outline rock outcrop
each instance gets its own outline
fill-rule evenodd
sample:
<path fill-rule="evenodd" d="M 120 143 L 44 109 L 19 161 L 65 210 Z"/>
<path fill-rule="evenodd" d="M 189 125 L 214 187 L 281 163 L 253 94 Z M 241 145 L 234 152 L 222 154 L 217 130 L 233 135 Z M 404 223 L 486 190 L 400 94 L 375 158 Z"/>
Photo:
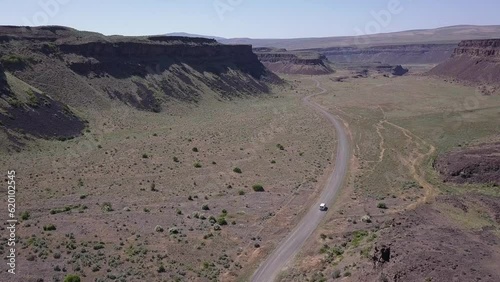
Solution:
<path fill-rule="evenodd" d="M 498 157 L 500 154 L 500 142 L 496 143 L 490 144 L 484 144 L 468 148 L 453 151 L 440 155 L 433 166 L 442 174 L 443 180 L 456 183 L 471 183 L 500 184 L 500 158 Z"/>
<path fill-rule="evenodd" d="M 450 57 L 457 44 L 410 44 L 408 45 L 394 45 L 386 46 L 364 47 L 335 47 L 324 49 L 316 49 L 314 50 L 326 56 L 331 62 L 349 64 L 361 63 L 404 64 L 435 64 L 443 62 Z"/>
<path fill-rule="evenodd" d="M 332 73 L 333 71 L 329 66 L 326 57 L 314 52 L 289 52 L 283 49 L 275 50 L 268 48 L 255 48 L 254 51 L 257 55 L 259 59 L 267 68 L 276 73 L 293 74 L 318 75 Z"/>
<path fill-rule="evenodd" d="M 490 39 L 486 40 L 472 40 L 462 41 L 454 51 L 451 57 L 446 61 L 438 65 L 429 72 L 429 74 L 438 76 L 450 78 L 473 84 L 500 85 L 500 39 Z"/>
<path fill-rule="evenodd" d="M 198 101 L 207 88 L 226 98 L 233 96 L 263 93 L 269 91 L 268 81 L 280 81 L 261 64 L 249 45 L 223 45 L 212 39 L 162 36 L 137 37 L 107 36 L 96 33 L 84 32 L 64 27 L 17 27 L 5 26 L 0 28 L 0 52 L 16 58 L 28 66 L 15 74 L 24 80 L 45 82 L 35 86 L 72 106 L 78 106 L 100 100 L 99 107 L 108 98 L 120 100 L 127 104 L 143 110 L 160 111 L 165 101 L 172 99 L 187 101 Z M 71 97 L 67 92 L 74 92 Z"/>
<path fill-rule="evenodd" d="M 8 87 L 4 71 L 3 65 L 0 62 L 0 96 L 2 95 L 8 91 L 7 88 Z"/>
<path fill-rule="evenodd" d="M 406 68 L 404 68 L 400 65 L 398 65 L 392 69 L 392 74 L 396 76 L 401 76 L 407 73 L 408 73 L 409 70 Z"/>
<path fill-rule="evenodd" d="M 140 110 L 156 112 L 166 111 L 173 101 L 188 103 L 195 103 L 209 96 L 219 99 L 230 99 L 245 95 L 259 95 L 269 92 L 271 83 L 279 83 L 280 79 L 263 65 L 254 54 L 250 45 L 223 45 L 211 39 L 170 36 L 129 37 L 123 36 L 106 36 L 96 33 L 80 31 L 65 27 L 54 26 L 40 27 L 24 27 L 0 26 L 0 62 L 4 62 L 3 68 L 20 81 L 19 85 L 27 85 L 21 92 L 36 89 L 31 99 L 42 101 L 42 105 L 38 109 L 46 110 L 43 101 L 47 100 L 53 110 L 60 112 L 66 111 L 66 105 L 84 112 L 91 109 L 103 116 L 119 102 Z M 5 115 L 1 122 L 12 129 L 32 133 L 36 136 L 59 136 L 48 129 L 48 125 L 57 128 L 58 120 L 39 119 L 48 121 L 37 125 L 41 131 L 22 127 L 21 123 L 36 125 L 28 121 L 32 113 L 25 107 L 10 107 L 6 105 L 26 105 L 23 92 L 18 98 L 18 88 L 13 98 L 4 94 L 2 107 L 9 107 L 9 118 Z M 74 136 L 75 132 L 67 131 L 71 127 L 78 131 L 84 126 L 61 123 L 61 134 L 63 138 Z M 5 84 L 0 75 L 0 87 Z M 14 117 L 17 123 L 10 118 Z"/>

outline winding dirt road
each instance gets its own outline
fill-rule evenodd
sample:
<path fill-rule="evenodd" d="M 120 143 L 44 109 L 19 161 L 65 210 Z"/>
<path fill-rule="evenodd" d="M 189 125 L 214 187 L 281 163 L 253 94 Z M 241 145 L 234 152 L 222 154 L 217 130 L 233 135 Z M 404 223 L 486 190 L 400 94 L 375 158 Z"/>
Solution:
<path fill-rule="evenodd" d="M 328 206 L 333 203 L 335 197 L 342 185 L 348 169 L 350 155 L 350 151 L 348 139 L 346 131 L 342 123 L 334 116 L 325 110 L 322 106 L 311 100 L 312 97 L 326 93 L 328 91 L 323 88 L 318 80 L 313 79 L 316 83 L 316 87 L 321 91 L 303 98 L 303 103 L 309 106 L 326 117 L 336 130 L 337 139 L 337 149 L 334 169 L 331 173 L 327 183 L 316 203 L 314 203 L 307 213 L 292 231 L 277 247 L 259 267 L 254 274 L 252 281 L 257 282 L 269 282 L 274 281 L 281 271 L 285 269 L 292 261 L 305 242 L 319 225 L 326 213 L 319 210 L 319 203 L 324 202 Z"/>

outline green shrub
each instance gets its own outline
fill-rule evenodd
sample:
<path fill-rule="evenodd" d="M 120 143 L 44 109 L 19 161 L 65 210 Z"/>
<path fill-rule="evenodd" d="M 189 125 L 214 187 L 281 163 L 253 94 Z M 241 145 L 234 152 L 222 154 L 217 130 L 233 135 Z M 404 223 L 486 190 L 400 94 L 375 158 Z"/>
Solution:
<path fill-rule="evenodd" d="M 110 212 L 114 210 L 113 209 L 111 203 L 107 202 L 106 202 L 102 204 L 102 210 L 106 212 Z"/>
<path fill-rule="evenodd" d="M 202 166 L 200 162 L 195 162 L 194 165 L 195 168 L 201 168 Z"/>
<path fill-rule="evenodd" d="M 173 161 L 177 163 L 179 162 L 179 159 L 177 157 L 173 157 Z"/>
<path fill-rule="evenodd" d="M 43 226 L 43 230 L 46 231 L 52 231 L 56 230 L 56 226 L 52 224 L 48 224 L 48 225 Z"/>
<path fill-rule="evenodd" d="M 245 191 L 243 190 L 239 190 L 238 193 L 238 195 L 245 195 Z"/>
<path fill-rule="evenodd" d="M 142 156 L 142 158 L 146 159 L 149 158 L 148 154 L 144 153 Z"/>
<path fill-rule="evenodd" d="M 26 58 L 21 56 L 15 55 L 6 55 L 0 58 L 0 62 L 4 65 L 6 69 L 21 69 L 23 68 L 31 62 L 35 61 L 34 60 L 30 58 Z"/>
<path fill-rule="evenodd" d="M 74 274 L 70 274 L 68 275 L 64 278 L 64 282 L 79 282 L 81 281 L 79 276 Z"/>
<path fill-rule="evenodd" d="M 210 209 L 208 205 L 209 204 L 205 204 L 203 205 L 202 206 L 202 210 L 209 210 Z"/>
<path fill-rule="evenodd" d="M 227 221 L 226 221 L 225 217 L 222 216 L 217 219 L 217 223 L 222 226 L 225 225 L 227 225 Z"/>
<path fill-rule="evenodd" d="M 364 230 L 360 230 L 353 232 L 353 237 L 351 242 L 353 246 L 354 247 L 358 247 L 363 239 L 367 236 L 368 236 L 368 232 Z"/>
<path fill-rule="evenodd" d="M 276 147 L 280 150 L 284 150 L 284 146 L 280 144 L 277 144 Z"/>
<path fill-rule="evenodd" d="M 386 204 L 384 202 L 380 202 L 377 204 L 377 208 L 382 209 L 386 209 L 388 208 Z"/>
<path fill-rule="evenodd" d="M 263 186 L 259 184 L 256 184 L 252 186 L 253 190 L 256 192 L 263 192 L 265 191 Z"/>
<path fill-rule="evenodd" d="M 236 167 L 233 169 L 233 172 L 240 174 L 242 173 L 242 170 L 240 168 Z"/>
<path fill-rule="evenodd" d="M 197 147 L 193 147 L 192 150 L 194 152 L 199 152 L 198 148 Z"/>
<path fill-rule="evenodd" d="M 28 104 L 34 107 L 38 107 L 39 105 L 39 100 L 34 91 L 31 88 L 27 90 L 26 93 L 28 96 Z"/>
<path fill-rule="evenodd" d="M 105 246 L 102 244 L 96 244 L 98 245 L 94 245 L 93 248 L 95 250 L 99 250 L 104 248 Z"/>
<path fill-rule="evenodd" d="M 24 220 L 28 220 L 30 216 L 30 213 L 27 211 L 25 211 L 21 213 L 21 219 Z"/>

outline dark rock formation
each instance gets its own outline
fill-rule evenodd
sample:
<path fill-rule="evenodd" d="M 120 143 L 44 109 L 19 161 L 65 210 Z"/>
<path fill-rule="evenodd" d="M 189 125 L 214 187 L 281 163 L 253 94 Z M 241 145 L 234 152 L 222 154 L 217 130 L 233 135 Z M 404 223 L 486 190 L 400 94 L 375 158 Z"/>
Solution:
<path fill-rule="evenodd" d="M 492 183 L 498 185 L 500 184 L 500 158 L 498 157 L 500 153 L 500 143 L 495 143 L 491 144 L 485 144 L 469 148 L 452 151 L 439 156 L 434 165 L 437 170 L 443 175 L 444 181 L 448 181 L 458 183 Z"/>
<path fill-rule="evenodd" d="M 36 136 L 66 138 L 74 136 L 84 128 L 82 121 L 72 114 L 67 105 L 85 112 L 91 108 L 102 113 L 112 108 L 115 99 L 140 110 L 156 112 L 164 111 L 172 100 L 194 103 L 198 102 L 205 95 L 218 95 L 225 100 L 244 95 L 259 95 L 270 91 L 270 83 L 277 83 L 281 80 L 264 66 L 253 52 L 251 45 L 223 45 L 211 39 L 170 36 L 131 37 L 121 36 L 105 36 L 101 34 L 81 31 L 59 26 L 29 27 L 0 26 L 0 57 L 11 66 L 3 65 L 14 77 L 39 90 L 29 96 L 32 101 L 26 101 L 26 93 L 7 93 L 1 97 L 6 101 L 0 104 L 2 108 L 0 119 L 7 129 L 30 133 Z M 0 87 L 9 88 L 4 79 L 0 75 Z"/>
<path fill-rule="evenodd" d="M 15 93 L 10 87 L 7 81 L 2 65 L 0 63 L 0 129 L 7 130 L 13 130 L 17 132 L 24 133 L 43 138 L 49 138 L 68 139 L 80 135 L 85 126 L 84 122 L 78 117 L 65 105 L 57 101 L 46 95 L 36 92 L 31 89 L 27 89 L 25 93 Z"/>
<path fill-rule="evenodd" d="M 358 47 L 335 47 L 324 49 L 316 49 L 314 50 L 326 56 L 331 62 L 338 63 L 349 63 L 347 64 L 360 63 L 407 64 L 434 64 L 443 62 L 450 57 L 456 44 L 410 44 L 408 45 L 401 45 L 381 46 L 357 48 Z"/>
<path fill-rule="evenodd" d="M 274 72 L 289 74 L 298 74 L 315 75 L 332 73 L 333 71 L 328 65 L 326 57 L 317 53 L 307 52 L 289 52 L 283 49 L 275 50 L 268 48 L 257 48 L 253 50 L 257 55 L 260 61 L 269 69 Z"/>
<path fill-rule="evenodd" d="M 142 42 L 109 42 L 65 43 L 58 46 L 63 54 L 74 54 L 94 59 L 98 61 L 87 60 L 82 62 L 72 62 L 70 67 L 81 74 L 93 71 L 107 72 L 112 74 L 119 71 L 126 75 L 146 75 L 148 71 L 147 67 L 164 62 L 163 69 L 174 63 L 186 63 L 202 71 L 226 72 L 228 68 L 233 67 L 251 75 L 257 80 L 268 74 L 265 67 L 260 63 L 249 45 L 222 45 L 208 39 L 203 39 L 195 45 L 191 46 L 174 38 L 174 41 L 160 43 Z"/>
<path fill-rule="evenodd" d="M 396 76 L 401 76 L 407 73 L 408 73 L 408 69 L 404 68 L 400 65 L 398 65 L 392 69 L 392 74 Z"/>
<path fill-rule="evenodd" d="M 8 91 L 8 87 L 4 71 L 3 65 L 0 62 L 0 96 L 4 95 Z"/>
<path fill-rule="evenodd" d="M 157 112 L 161 111 L 166 101 L 173 99 L 196 103 L 209 89 L 226 99 L 242 95 L 253 95 L 269 92 L 269 83 L 280 82 L 279 78 L 265 68 L 253 52 L 250 45 L 223 45 L 212 39 L 171 36 L 130 37 L 122 36 L 105 36 L 97 33 L 85 32 L 63 27 L 20 27 L 2 26 L 0 33 L 0 52 L 21 58 L 26 62 L 26 67 L 16 72 L 16 76 L 25 81 L 45 82 L 34 86 L 66 104 L 75 107 L 96 107 L 102 109 L 110 107 L 109 100 L 119 100 L 138 109 Z"/>
<path fill-rule="evenodd" d="M 450 78 L 474 84 L 500 85 L 500 39 L 489 39 L 487 40 L 472 40 L 462 41 L 454 51 L 451 58 L 432 69 L 428 74 Z"/>
<path fill-rule="evenodd" d="M 81 134 L 82 131 L 85 127 L 85 123 L 78 117 L 66 106 L 61 103 L 54 100 L 47 96 L 36 93 L 34 93 L 37 102 L 29 104 L 17 102 L 4 110 L 7 110 L 7 113 L 0 113 L 0 122 L 5 128 L 43 138 L 56 138 L 61 140 L 70 139 Z M 11 100 L 16 98 L 9 97 Z"/>

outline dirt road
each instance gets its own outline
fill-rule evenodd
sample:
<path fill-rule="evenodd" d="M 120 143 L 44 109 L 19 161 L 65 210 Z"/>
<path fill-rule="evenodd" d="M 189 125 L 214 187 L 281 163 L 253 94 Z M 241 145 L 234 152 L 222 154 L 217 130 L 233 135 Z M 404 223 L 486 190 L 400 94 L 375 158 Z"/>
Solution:
<path fill-rule="evenodd" d="M 334 170 L 332 171 L 325 187 L 317 201 L 313 205 L 299 223 L 292 231 L 277 247 L 259 267 L 254 274 L 252 281 L 257 282 L 269 282 L 274 281 L 280 272 L 286 268 L 288 264 L 292 262 L 295 256 L 301 248 L 309 236 L 313 233 L 324 217 L 326 213 L 319 210 L 319 204 L 323 202 L 330 206 L 342 185 L 348 169 L 350 155 L 350 151 L 348 139 L 346 131 L 342 123 L 334 116 L 328 112 L 315 102 L 310 100 L 312 97 L 326 93 L 328 91 L 323 88 L 318 80 L 314 79 L 316 86 L 320 91 L 307 97 L 303 98 L 303 103 L 311 107 L 326 117 L 336 130 L 337 139 L 337 147 Z"/>

